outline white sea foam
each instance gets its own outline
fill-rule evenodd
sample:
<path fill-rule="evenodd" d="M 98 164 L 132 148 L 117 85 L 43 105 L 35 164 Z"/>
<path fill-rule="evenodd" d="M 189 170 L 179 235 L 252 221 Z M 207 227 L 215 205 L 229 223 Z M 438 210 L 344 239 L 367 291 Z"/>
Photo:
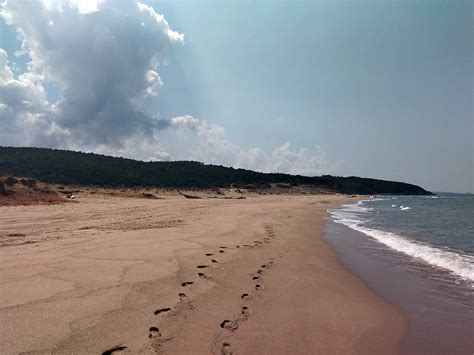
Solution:
<path fill-rule="evenodd" d="M 400 206 L 400 210 L 405 211 L 405 210 L 409 210 L 412 208 L 408 206 Z"/>
<path fill-rule="evenodd" d="M 458 253 L 454 251 L 440 248 L 409 239 L 401 235 L 364 226 L 364 221 L 357 217 L 360 212 L 364 213 L 361 209 L 362 206 L 354 204 L 352 205 L 345 205 L 342 209 L 336 210 L 331 210 L 330 212 L 335 222 L 345 225 L 368 236 L 392 249 L 422 261 L 436 267 L 444 269 L 465 280 L 474 284 L 474 256 Z"/>
<path fill-rule="evenodd" d="M 392 204 L 393 205 L 390 207 L 394 208 L 392 207 L 397 207 L 397 205 L 396 204 Z"/>

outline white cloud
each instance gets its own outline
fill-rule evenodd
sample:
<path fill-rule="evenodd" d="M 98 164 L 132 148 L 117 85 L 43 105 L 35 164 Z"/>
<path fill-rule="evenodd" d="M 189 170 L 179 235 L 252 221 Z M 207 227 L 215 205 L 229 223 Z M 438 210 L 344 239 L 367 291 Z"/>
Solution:
<path fill-rule="evenodd" d="M 37 75 L 28 72 L 20 75 L 16 78 L 10 65 L 6 51 L 0 48 L 0 142 L 5 145 L 26 144 L 31 138 L 35 134 L 47 128 L 48 124 L 47 120 L 41 120 L 45 115 L 49 108 L 49 104 L 47 100 L 46 93 Z"/>
<path fill-rule="evenodd" d="M 6 51 L 0 48 L 0 79 L 3 82 L 14 79 L 13 78 L 13 73 L 10 67 L 7 54 Z"/>
<path fill-rule="evenodd" d="M 229 140 L 223 127 L 188 115 L 159 120 L 141 111 L 136 104 L 147 97 L 158 95 L 163 82 L 159 74 L 159 68 L 171 46 L 184 43 L 184 35 L 172 30 L 165 18 L 150 6 L 131 0 L 47 0 L 43 1 L 7 1 L 2 4 L 1 16 L 16 29 L 22 40 L 22 53 L 30 57 L 27 71 L 17 75 L 4 50 L 0 49 L 0 145 L 26 145 L 58 147 L 147 160 L 192 160 L 269 172 L 283 172 L 308 175 L 339 172 L 343 164 L 329 160 L 320 147 L 294 149 L 288 141 L 268 154 L 259 147 L 245 149 Z M 61 99 L 54 103 L 48 102 L 45 86 L 51 83 L 60 89 Z"/>
<path fill-rule="evenodd" d="M 138 109 L 134 103 L 142 97 L 157 95 L 162 82 L 157 70 L 171 45 L 184 43 L 184 35 L 172 30 L 166 20 L 152 8 L 132 0 L 106 1 L 51 0 L 46 2 L 30 1 L 7 1 L 3 3 L 1 14 L 8 23 L 15 27 L 22 40 L 22 46 L 31 59 L 28 65 L 28 70 L 12 82 L 2 81 L 2 89 L 9 92 L 10 96 L 2 95 L 2 104 L 10 108 L 2 117 L 4 124 L 21 126 L 15 108 L 16 100 L 28 94 L 28 102 L 37 108 L 37 102 L 44 102 L 44 85 L 50 81 L 61 89 L 62 100 L 56 103 L 54 111 L 49 107 L 44 107 L 43 116 L 37 118 L 38 125 L 50 125 L 53 121 L 60 129 L 69 131 L 70 135 L 59 139 L 63 145 L 107 145 L 120 148 L 130 135 L 145 135 L 150 139 L 157 124 L 156 120 Z M 26 125 L 22 130 L 31 132 L 29 144 L 41 142 L 43 138 L 34 133 L 42 130 Z M 10 81 L 13 74 L 2 57 L 1 68 L 2 76 L 8 76 Z M 18 88 L 11 88 L 14 83 Z"/>
<path fill-rule="evenodd" d="M 98 0 L 70 0 L 70 5 L 78 8 L 79 13 L 84 14 L 95 12 L 99 10 L 99 6 L 102 1 Z"/>
<path fill-rule="evenodd" d="M 152 7 L 142 3 L 138 2 L 137 5 L 140 12 L 149 14 L 143 18 L 143 22 L 139 23 L 144 27 L 148 25 L 152 25 L 153 26 L 158 25 L 167 35 L 172 42 L 180 43 L 184 42 L 184 35 L 172 30 L 169 25 L 167 21 L 165 20 L 164 16 L 156 12 Z"/>
<path fill-rule="evenodd" d="M 304 175 L 341 174 L 345 168 L 344 160 L 331 160 L 325 151 L 320 147 L 293 149 L 289 141 L 281 146 L 276 148 L 269 154 L 265 153 L 260 147 L 245 149 L 227 139 L 224 127 L 215 124 L 211 124 L 205 121 L 187 115 L 171 118 L 171 126 L 177 131 L 176 144 L 182 147 L 187 146 L 187 150 L 173 153 L 173 147 L 168 148 L 171 159 L 180 159 L 184 158 L 201 161 L 206 163 L 219 164 L 265 172 L 279 172 Z"/>

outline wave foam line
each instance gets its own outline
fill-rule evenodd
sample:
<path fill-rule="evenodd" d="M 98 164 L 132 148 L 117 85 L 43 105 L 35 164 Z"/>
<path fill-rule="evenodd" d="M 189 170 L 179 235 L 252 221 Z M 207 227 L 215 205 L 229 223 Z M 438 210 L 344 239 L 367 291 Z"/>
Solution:
<path fill-rule="evenodd" d="M 466 280 L 474 283 L 474 257 L 468 255 L 464 255 L 451 251 L 445 250 L 417 242 L 411 241 L 399 235 L 389 232 L 364 227 L 360 225 L 362 221 L 359 221 L 345 217 L 340 219 L 337 211 L 330 211 L 336 223 L 343 224 L 370 237 L 394 250 L 405 254 L 411 257 L 419 259 L 433 266 L 444 269 Z"/>

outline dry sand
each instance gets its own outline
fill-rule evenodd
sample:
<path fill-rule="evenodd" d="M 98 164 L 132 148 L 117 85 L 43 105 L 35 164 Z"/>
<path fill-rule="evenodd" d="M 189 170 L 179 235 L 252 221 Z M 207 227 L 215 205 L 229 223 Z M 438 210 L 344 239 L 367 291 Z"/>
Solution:
<path fill-rule="evenodd" d="M 404 318 L 394 307 L 372 292 L 359 280 L 340 265 L 335 254 L 322 238 L 327 209 L 343 201 L 340 196 L 261 196 L 238 200 L 188 200 L 179 195 L 157 200 L 78 194 L 77 203 L 43 206 L 0 207 L 0 349 L 2 354 L 31 353 L 72 353 L 99 354 L 118 345 L 124 349 L 112 353 L 228 354 L 396 354 L 405 328 Z"/>

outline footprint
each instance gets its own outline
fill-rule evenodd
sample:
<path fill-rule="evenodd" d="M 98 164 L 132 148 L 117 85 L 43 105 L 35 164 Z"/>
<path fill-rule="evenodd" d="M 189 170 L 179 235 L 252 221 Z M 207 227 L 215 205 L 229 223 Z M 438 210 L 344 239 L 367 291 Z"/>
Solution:
<path fill-rule="evenodd" d="M 258 276 L 254 276 L 253 278 L 252 276 L 252 280 L 258 280 L 261 278 Z"/>
<path fill-rule="evenodd" d="M 236 248 L 240 248 L 240 245 L 237 245 Z"/>
<path fill-rule="evenodd" d="M 127 349 L 127 346 L 121 345 L 117 345 L 113 347 L 102 352 L 101 354 L 104 355 L 110 355 L 116 352 Z"/>
<path fill-rule="evenodd" d="M 214 263 L 218 263 L 218 261 L 214 259 L 211 259 L 211 262 Z"/>
<path fill-rule="evenodd" d="M 241 309 L 241 314 L 239 318 L 239 319 L 244 321 L 248 319 L 249 316 L 253 314 L 252 310 L 247 306 L 243 306 Z"/>
<path fill-rule="evenodd" d="M 184 287 L 194 284 L 194 282 L 190 281 L 186 282 L 181 283 L 181 286 Z"/>
<path fill-rule="evenodd" d="M 198 265 L 197 268 L 202 269 L 202 268 L 206 268 L 209 266 L 207 265 Z"/>
<path fill-rule="evenodd" d="M 198 275 L 200 278 L 207 278 L 207 276 L 203 273 L 199 272 Z"/>
<path fill-rule="evenodd" d="M 261 268 L 266 268 L 268 266 L 264 264 L 265 265 L 261 265 Z"/>
<path fill-rule="evenodd" d="M 189 301 L 189 297 L 184 293 L 180 293 L 178 294 L 180 301 Z"/>
<path fill-rule="evenodd" d="M 238 323 L 234 321 L 226 320 L 224 320 L 220 325 L 221 328 L 231 330 L 236 330 L 238 327 Z"/>
<path fill-rule="evenodd" d="M 212 256 L 215 254 L 211 253 L 207 253 L 204 255 L 208 256 Z"/>
<path fill-rule="evenodd" d="M 149 338 L 156 338 L 161 337 L 161 334 L 158 328 L 153 326 L 149 328 Z"/>
<path fill-rule="evenodd" d="M 255 284 L 255 289 L 258 290 L 263 290 L 263 286 L 259 284 L 257 284 L 256 286 Z"/>
<path fill-rule="evenodd" d="M 243 293 L 241 296 L 242 299 L 247 299 L 247 300 L 251 298 L 251 296 L 247 293 Z"/>
<path fill-rule="evenodd" d="M 224 253 L 224 250 L 219 250 L 219 253 Z"/>
<path fill-rule="evenodd" d="M 177 307 L 183 307 L 187 309 L 192 310 L 195 308 L 190 297 L 184 293 L 179 293 L 178 295 L 182 305 Z"/>
<path fill-rule="evenodd" d="M 154 311 L 154 315 L 157 315 L 163 313 L 167 313 L 169 315 L 173 315 L 177 313 L 171 308 L 167 307 L 166 308 L 162 308 Z"/>
<path fill-rule="evenodd" d="M 263 272 L 263 270 L 259 269 L 257 270 L 257 274 L 262 274 Z"/>
<path fill-rule="evenodd" d="M 233 355 L 234 353 L 234 351 L 230 343 L 226 342 L 223 342 L 222 344 L 221 351 L 221 355 Z"/>

